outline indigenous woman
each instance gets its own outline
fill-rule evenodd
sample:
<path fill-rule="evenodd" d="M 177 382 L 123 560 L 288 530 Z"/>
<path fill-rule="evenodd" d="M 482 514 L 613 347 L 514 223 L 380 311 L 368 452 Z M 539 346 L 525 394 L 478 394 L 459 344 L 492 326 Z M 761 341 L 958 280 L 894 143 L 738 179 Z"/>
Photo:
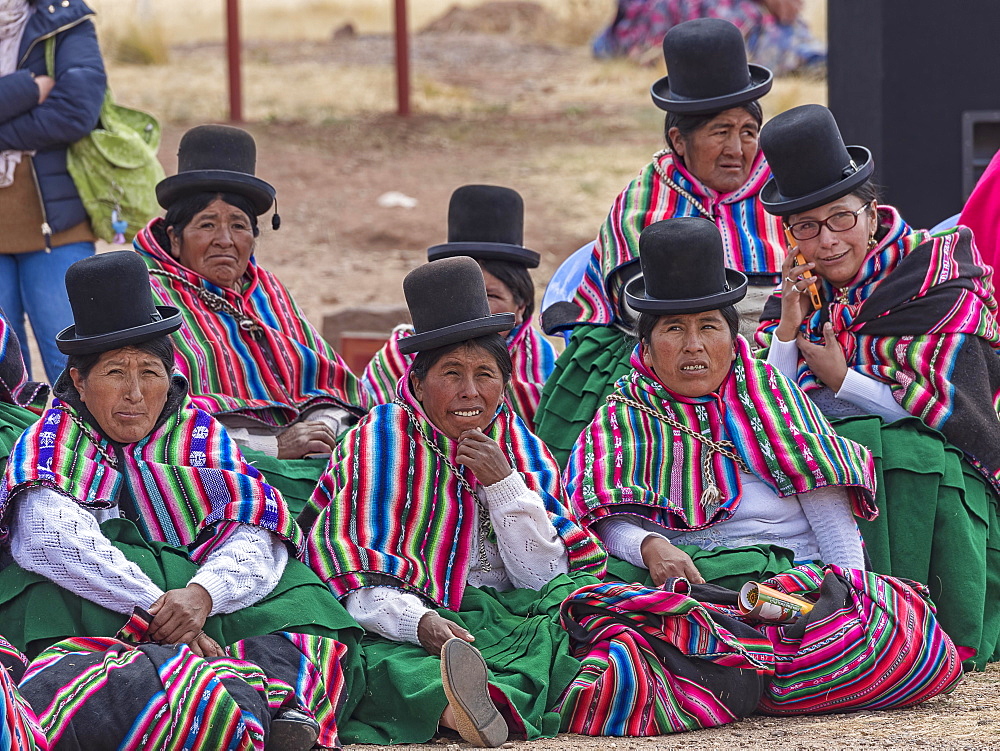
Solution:
<path fill-rule="evenodd" d="M 942 624 L 959 647 L 977 651 L 976 664 L 1000 657 L 1000 533 L 996 515 L 997 491 L 1000 486 L 1000 361 L 997 356 L 1000 345 L 991 269 L 982 262 L 969 230 L 961 226 L 936 235 L 909 227 L 892 206 L 879 205 L 870 178 L 874 168 L 871 152 L 860 146 L 845 147 L 833 115 L 824 107 L 807 104 L 777 116 L 763 129 L 761 143 L 775 174 L 761 194 L 765 207 L 785 221 L 793 246 L 784 262 L 782 286 L 765 307 L 758 334 L 770 364 L 796 381 L 829 417 L 841 418 L 836 430 L 870 447 L 880 468 L 878 504 L 882 513 L 877 524 L 861 526 L 876 571 L 926 582 L 939 606 Z"/>
<path fill-rule="evenodd" d="M 157 303 L 178 307 L 184 323 L 173 339 L 178 351 L 178 368 L 190 383 L 192 403 L 217 417 L 273 483 L 286 473 L 310 472 L 309 493 L 323 465 L 303 466 L 276 461 L 330 453 L 341 435 L 366 409 L 367 393 L 345 363 L 305 318 L 285 286 L 258 265 L 254 253 L 259 231 L 257 217 L 270 209 L 275 199 L 275 188 L 254 175 L 256 151 L 252 135 L 228 126 L 199 126 L 184 134 L 179 148 L 177 173 L 157 185 L 157 199 L 166 210 L 166 218 L 153 220 L 135 239 L 134 246 L 148 266 Z M 276 214 L 271 225 L 280 224 Z"/>
<path fill-rule="evenodd" d="M 428 261 L 461 255 L 475 258 L 483 271 L 491 314 L 510 313 L 514 315 L 514 327 L 508 331 L 502 331 L 514 370 L 504 397 L 506 402 L 531 430 L 543 384 L 554 368 L 555 354 L 553 347 L 532 325 L 535 291 L 528 269 L 539 266 L 540 254 L 523 247 L 523 200 L 516 191 L 502 187 L 482 185 L 465 185 L 453 192 L 449 206 L 447 243 L 431 247 L 428 251 Z M 395 400 L 397 383 L 404 375 L 413 358 L 399 352 L 399 343 L 413 334 L 413 326 L 399 326 L 366 368 L 363 381 L 379 404 Z"/>
<path fill-rule="evenodd" d="M 282 631 L 337 638 L 354 654 L 359 629 L 316 577 L 296 559 L 304 539 L 282 498 L 241 455 L 220 424 L 204 411 L 189 406 L 185 379 L 172 373 L 174 353 L 169 335 L 183 323 L 175 307 L 154 306 L 144 263 L 130 250 L 94 256 L 72 265 L 65 280 L 76 323 L 58 335 L 59 346 L 70 358 L 54 388 L 55 404 L 15 445 L 0 488 L 0 551 L 9 563 L 0 573 L 0 616 L 5 638 L 32 657 L 54 642 L 71 636 L 113 636 L 129 617 L 141 611 L 152 617 L 142 640 L 171 645 L 186 644 L 196 656 L 220 657 L 221 646 L 242 638 Z M 347 690 L 358 689 L 354 674 L 346 674 Z"/>
<path fill-rule="evenodd" d="M 48 387 L 43 384 L 28 381 L 17 336 L 0 310 L 0 467 L 2 467 L 13 446 L 23 431 L 37 420 L 48 393 Z"/>
<path fill-rule="evenodd" d="M 456 256 L 424 265 L 405 277 L 404 290 L 415 331 L 399 343 L 403 355 L 418 353 L 398 387 L 396 401 L 376 407 L 340 444 L 300 520 L 310 527 L 306 560 L 370 635 L 364 642 L 367 679 L 372 682 L 345 733 L 350 742 L 402 743 L 427 741 L 441 725 L 458 730 L 466 740 L 481 746 L 499 746 L 512 731 L 532 738 L 556 734 L 560 717 L 551 710 L 579 668 L 558 621 L 558 604 L 583 581 L 596 582 L 604 567 L 604 552 L 567 512 L 556 465 L 544 446 L 502 400 L 513 366 L 500 333 L 514 326 L 514 314 L 490 314 L 482 272 L 473 259 Z"/>
<path fill-rule="evenodd" d="M 637 242 L 643 228 L 656 221 L 673 217 L 702 216 L 714 222 L 722 235 L 726 265 L 748 275 L 753 283 L 771 285 L 776 280 L 783 256 L 780 223 L 763 211 L 757 195 L 771 174 L 757 145 L 762 113 L 758 100 L 770 90 L 773 76 L 765 67 L 747 64 L 743 39 L 735 25 L 720 19 L 699 19 L 673 27 L 663 39 L 663 51 L 670 74 L 652 86 L 653 103 L 667 111 L 665 132 L 668 148 L 655 154 L 652 161 L 617 198 L 597 239 L 589 267 L 562 323 L 547 310 L 545 330 L 575 326 L 570 341 L 545 387 L 536 419 L 537 432 L 560 462 L 564 462 L 574 442 L 619 377 L 628 373 L 635 317 L 621 294 L 625 284 L 638 273 Z"/>
<path fill-rule="evenodd" d="M 641 276 L 624 290 L 630 305 L 639 312 L 639 343 L 632 354 L 632 373 L 623 377 L 577 442 L 566 471 L 567 489 L 577 516 L 601 538 L 611 556 L 648 571 L 654 585 L 676 576 L 738 588 L 745 582 L 788 570 L 797 562 L 820 561 L 854 569 L 866 568 L 855 516 L 874 517 L 874 469 L 869 452 L 861 446 L 838 436 L 819 411 L 792 382 L 751 354 L 748 343 L 738 335 L 735 305 L 746 292 L 746 276 L 723 266 L 723 247 L 718 229 L 702 218 L 678 218 L 650 224 L 640 235 Z M 616 563 L 610 570 L 627 581 L 646 578 L 643 571 Z"/>

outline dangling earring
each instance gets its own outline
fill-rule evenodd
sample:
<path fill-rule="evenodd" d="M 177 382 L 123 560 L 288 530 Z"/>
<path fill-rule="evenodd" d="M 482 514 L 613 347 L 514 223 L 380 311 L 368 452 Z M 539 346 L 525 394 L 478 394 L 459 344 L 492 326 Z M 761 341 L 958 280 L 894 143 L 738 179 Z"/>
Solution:
<path fill-rule="evenodd" d="M 868 246 L 869 251 L 873 249 L 876 245 L 876 234 L 878 226 L 877 207 L 876 208 L 873 217 L 872 225 L 872 229 L 870 235 Z"/>

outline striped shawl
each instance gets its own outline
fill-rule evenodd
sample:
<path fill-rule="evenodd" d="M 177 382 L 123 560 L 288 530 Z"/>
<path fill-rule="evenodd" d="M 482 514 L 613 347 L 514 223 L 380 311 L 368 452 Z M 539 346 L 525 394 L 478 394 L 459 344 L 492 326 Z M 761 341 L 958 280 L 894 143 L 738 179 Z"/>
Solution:
<path fill-rule="evenodd" d="M 752 471 L 782 498 L 826 486 L 847 486 L 855 514 L 868 520 L 878 515 L 874 503 L 875 478 L 873 460 L 865 447 L 838 436 L 809 398 L 776 370 L 751 355 L 747 341 L 737 337 L 737 357 L 729 375 L 717 392 L 698 398 L 681 397 L 664 388 L 643 364 L 637 347 L 632 357 L 633 372 L 617 381 L 615 393 L 661 413 L 715 441 L 732 441 L 736 452 Z M 711 467 L 721 495 L 718 504 L 701 505 L 704 486 L 702 463 L 707 450 L 702 442 L 637 409 L 609 398 L 577 441 L 566 469 L 567 489 L 573 510 L 586 526 L 605 516 L 626 514 L 648 519 L 665 528 L 681 530 L 706 528 L 730 518 L 740 502 L 742 490 L 738 464 L 726 456 L 715 452 Z"/>
<path fill-rule="evenodd" d="M 24 699 L 16 687 L 27 666 L 27 662 L 23 655 L 0 635 L 0 751 L 41 751 L 49 747 L 45 736 L 38 724 L 36 715 L 28 701 Z"/>
<path fill-rule="evenodd" d="M 1000 344 L 991 268 L 981 260 L 970 231 L 962 226 L 936 235 L 910 228 L 892 207 L 879 207 L 880 237 L 851 284 L 840 291 L 821 281 L 823 298 L 834 301 L 804 320 L 801 330 L 814 342 L 823 342 L 822 327 L 829 320 L 852 369 L 891 386 L 894 398 L 905 410 L 941 432 L 1000 490 L 1000 359 L 997 355 Z M 757 334 L 758 343 L 767 346 L 780 318 L 780 295 L 775 294 L 766 303 Z M 823 386 L 800 356 L 797 383 L 807 391 Z"/>
<path fill-rule="evenodd" d="M 185 325 L 172 336 L 177 349 L 177 366 L 190 382 L 193 404 L 214 415 L 235 413 L 278 428 L 294 422 L 306 408 L 321 405 L 337 405 L 359 415 L 367 409 L 367 393 L 346 364 L 305 318 L 286 288 L 251 257 L 241 291 L 220 288 L 178 263 L 166 250 L 161 219 L 155 219 L 135 237 L 134 246 L 149 268 L 156 304 L 177 306 L 183 315 Z"/>
<path fill-rule="evenodd" d="M 530 317 L 509 333 L 506 342 L 513 366 L 512 377 L 505 394 L 506 403 L 526 424 L 530 430 L 534 430 L 534 417 L 545 381 L 552 372 L 555 365 L 555 351 L 551 344 L 532 326 Z M 416 355 L 403 355 L 399 350 L 399 342 L 413 334 L 413 326 L 405 325 L 396 328 L 386 343 L 375 355 L 365 370 L 362 381 L 373 395 L 376 403 L 388 403 L 395 399 L 398 381 L 405 373 Z"/>
<path fill-rule="evenodd" d="M 762 153 L 758 153 L 746 184 L 729 194 L 719 194 L 701 183 L 670 152 L 666 152 L 647 165 L 616 199 L 595 243 L 590 262 L 573 301 L 582 311 L 577 320 L 580 324 L 611 325 L 619 315 L 620 280 L 615 272 L 627 264 L 638 260 L 638 242 L 641 231 L 654 222 L 670 218 L 703 215 L 688 196 L 694 197 L 711 215 L 722 236 L 726 265 L 752 275 L 774 275 L 779 273 L 785 255 L 781 219 L 765 212 L 758 199 L 759 192 L 771 175 Z M 665 174 L 681 191 L 667 184 L 654 169 L 657 162 Z"/>
<path fill-rule="evenodd" d="M 409 388 L 401 388 L 396 402 L 377 406 L 342 439 L 300 520 L 308 531 L 306 560 L 339 598 L 358 588 L 380 585 L 402 587 L 416 592 L 442 607 L 457 610 L 460 606 L 469 568 L 475 557 L 476 500 L 461 485 L 455 473 L 428 447 L 432 442 L 475 487 L 475 477 L 456 462 L 458 444 L 433 428 Z M 557 464 L 545 447 L 504 404 L 485 433 L 497 442 L 516 471 L 521 473 L 527 486 L 542 497 L 554 527 L 568 550 L 570 569 L 603 575 L 605 554 L 593 537 L 579 526 L 566 507 Z"/>
<path fill-rule="evenodd" d="M 29 382 L 18 339 L 9 323 L 0 310 L 0 402 L 29 408 L 34 402 L 43 402 L 48 393 L 48 387 L 41 383 Z M 35 408 L 36 414 L 42 410 L 39 406 Z"/>
<path fill-rule="evenodd" d="M 24 489 L 35 486 L 51 487 L 87 509 L 109 509 L 130 497 L 144 538 L 188 548 L 192 559 L 199 563 L 241 523 L 272 531 L 299 551 L 303 537 L 279 492 L 264 482 L 259 472 L 245 461 L 221 424 L 201 409 L 182 408 L 169 415 L 164 423 L 139 442 L 125 445 L 114 444 L 100 435 L 72 408 L 57 399 L 40 421 L 26 431 L 13 448 L 0 489 L 0 522 L 7 525 L 11 499 Z M 0 525 L 0 542 L 6 541 L 10 529 Z"/>

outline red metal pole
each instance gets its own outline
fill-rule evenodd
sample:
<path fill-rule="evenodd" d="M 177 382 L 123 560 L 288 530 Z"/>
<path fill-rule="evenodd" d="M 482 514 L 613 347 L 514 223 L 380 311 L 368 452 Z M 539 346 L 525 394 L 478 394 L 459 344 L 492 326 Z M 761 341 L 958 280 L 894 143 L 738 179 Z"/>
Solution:
<path fill-rule="evenodd" d="M 242 103 L 241 62 L 241 45 L 239 21 L 239 0 L 226 0 L 227 22 L 227 44 L 229 95 L 229 120 L 236 123 L 243 122 Z"/>
<path fill-rule="evenodd" d="M 408 37 L 407 20 L 407 5 L 406 0 L 395 0 L 395 37 L 396 59 L 397 93 L 397 114 L 401 117 L 408 117 L 410 113 L 410 86 Z"/>

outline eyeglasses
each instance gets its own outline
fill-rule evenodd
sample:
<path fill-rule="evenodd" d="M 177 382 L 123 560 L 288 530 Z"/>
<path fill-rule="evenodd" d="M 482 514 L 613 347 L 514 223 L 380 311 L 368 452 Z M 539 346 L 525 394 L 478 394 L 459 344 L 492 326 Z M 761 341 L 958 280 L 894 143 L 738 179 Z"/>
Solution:
<path fill-rule="evenodd" d="M 818 236 L 824 226 L 833 232 L 843 232 L 854 228 L 857 224 L 859 215 L 870 206 L 866 204 L 855 211 L 845 211 L 836 213 L 824 220 L 807 220 L 790 225 L 788 229 L 794 238 L 801 241 L 812 239 Z"/>

